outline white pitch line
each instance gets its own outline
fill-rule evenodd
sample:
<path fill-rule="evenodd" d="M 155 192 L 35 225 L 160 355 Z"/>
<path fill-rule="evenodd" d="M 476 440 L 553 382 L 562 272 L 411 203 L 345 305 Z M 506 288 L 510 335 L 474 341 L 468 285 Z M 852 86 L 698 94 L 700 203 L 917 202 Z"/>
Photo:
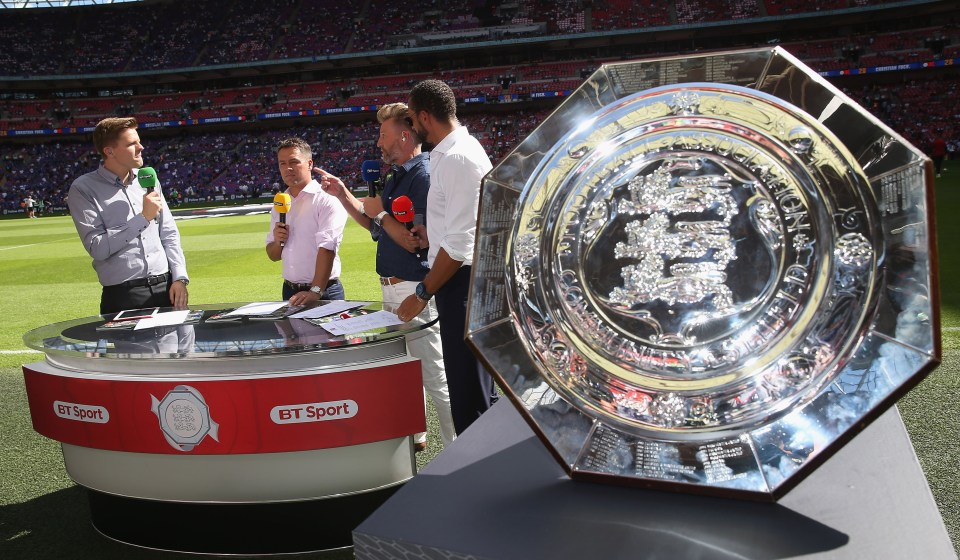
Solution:
<path fill-rule="evenodd" d="M 17 246 L 6 247 L 0 248 L 0 251 L 13 249 L 26 248 L 44 244 L 55 243 L 75 238 L 73 236 L 65 238 L 59 239 L 25 245 Z"/>
<path fill-rule="evenodd" d="M 942 331 L 949 332 L 955 332 L 960 331 L 960 327 L 944 327 L 943 326 Z"/>
<path fill-rule="evenodd" d="M 25 349 L 21 350 L 0 350 L 0 354 L 21 354 L 36 353 L 40 354 L 44 352 L 31 349 Z"/>

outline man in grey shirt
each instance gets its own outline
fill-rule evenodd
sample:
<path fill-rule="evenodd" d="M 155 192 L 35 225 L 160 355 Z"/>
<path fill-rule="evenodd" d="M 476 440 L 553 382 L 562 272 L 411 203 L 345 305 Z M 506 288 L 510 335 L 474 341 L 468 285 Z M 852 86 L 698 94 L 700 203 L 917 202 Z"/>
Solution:
<path fill-rule="evenodd" d="M 101 315 L 122 310 L 161 306 L 186 307 L 188 302 L 188 277 L 178 229 L 159 189 L 146 193 L 137 180 L 137 170 L 143 166 L 142 150 L 136 120 L 129 118 L 106 118 L 99 122 L 93 133 L 94 146 L 104 160 L 97 170 L 83 175 L 74 181 L 68 193 L 68 207 L 84 247 L 93 259 L 93 266 L 103 287 L 100 308 Z"/>

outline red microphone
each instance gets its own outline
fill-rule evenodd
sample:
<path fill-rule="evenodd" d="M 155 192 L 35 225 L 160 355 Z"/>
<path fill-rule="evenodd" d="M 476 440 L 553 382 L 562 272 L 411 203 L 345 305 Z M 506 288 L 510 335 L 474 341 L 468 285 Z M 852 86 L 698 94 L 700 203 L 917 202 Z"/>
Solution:
<path fill-rule="evenodd" d="M 408 230 L 412 229 L 415 212 L 412 200 L 407 195 L 403 195 L 394 199 L 391 207 L 394 218 L 405 225 Z"/>

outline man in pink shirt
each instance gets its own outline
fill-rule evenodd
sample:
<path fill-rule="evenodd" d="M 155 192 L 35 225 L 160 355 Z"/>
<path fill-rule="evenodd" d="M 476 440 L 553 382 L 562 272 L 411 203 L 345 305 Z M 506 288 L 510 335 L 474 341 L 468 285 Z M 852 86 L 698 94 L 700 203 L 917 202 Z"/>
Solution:
<path fill-rule="evenodd" d="M 337 198 L 323 191 L 311 175 L 313 164 L 311 146 L 299 138 L 288 138 L 280 143 L 277 150 L 279 169 L 292 201 L 285 222 L 281 224 L 276 207 L 271 211 L 271 229 L 266 238 L 266 253 L 272 261 L 282 260 L 283 279 L 282 298 L 292 305 L 301 306 L 322 300 L 341 300 L 345 297 L 343 285 L 339 281 L 341 266 L 338 252 L 347 218 L 347 213 Z"/>

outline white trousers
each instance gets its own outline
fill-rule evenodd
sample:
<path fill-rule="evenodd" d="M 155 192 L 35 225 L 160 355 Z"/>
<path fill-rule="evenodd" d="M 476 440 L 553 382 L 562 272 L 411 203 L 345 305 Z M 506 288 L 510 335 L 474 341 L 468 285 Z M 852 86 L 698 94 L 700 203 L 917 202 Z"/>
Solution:
<path fill-rule="evenodd" d="M 450 400 L 444 366 L 439 327 L 439 322 L 430 327 L 407 336 L 406 341 L 409 353 L 421 361 L 423 384 L 425 392 L 432 400 L 438 416 L 439 425 L 444 446 L 449 445 L 456 438 L 456 434 L 451 411 Z M 390 311 L 410 295 L 414 294 L 418 282 L 411 281 L 381 286 L 384 308 Z M 419 316 L 422 320 L 436 320 L 438 315 L 435 303 L 432 299 Z M 416 435 L 415 442 L 426 442 L 426 432 Z"/>

